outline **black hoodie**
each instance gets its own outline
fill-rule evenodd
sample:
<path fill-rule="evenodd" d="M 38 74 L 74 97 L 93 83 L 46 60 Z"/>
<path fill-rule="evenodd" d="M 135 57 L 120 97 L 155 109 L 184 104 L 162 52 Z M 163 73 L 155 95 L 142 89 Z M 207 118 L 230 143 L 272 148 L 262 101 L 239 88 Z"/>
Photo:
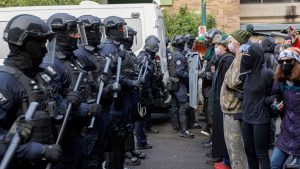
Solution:
<path fill-rule="evenodd" d="M 265 59 L 264 66 L 266 66 L 266 67 L 271 69 L 274 70 L 277 62 L 275 56 L 274 52 L 276 44 L 273 38 L 271 37 L 267 37 L 262 40 L 261 46 L 264 52 L 264 57 Z"/>
<path fill-rule="evenodd" d="M 273 71 L 263 66 L 264 60 L 264 55 L 262 48 L 257 44 L 253 44 L 249 47 L 249 51 L 250 57 L 255 57 L 255 63 L 252 69 L 246 76 L 243 88 L 244 92 L 244 97 L 242 107 L 243 111 L 242 113 L 244 121 L 251 124 L 264 124 L 270 122 L 270 116 L 269 109 L 272 103 L 276 96 L 271 96 L 271 92 L 273 81 Z"/>

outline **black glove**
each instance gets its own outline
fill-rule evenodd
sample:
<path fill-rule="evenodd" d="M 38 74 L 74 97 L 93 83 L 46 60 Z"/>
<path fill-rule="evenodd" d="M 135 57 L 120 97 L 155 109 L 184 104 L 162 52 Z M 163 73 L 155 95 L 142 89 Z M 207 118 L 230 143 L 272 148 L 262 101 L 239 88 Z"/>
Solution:
<path fill-rule="evenodd" d="M 108 73 L 104 73 L 104 72 L 100 75 L 100 79 L 106 84 L 108 83 L 110 78 Z"/>
<path fill-rule="evenodd" d="M 120 92 L 121 91 L 121 87 L 120 83 L 116 82 L 114 82 L 112 86 L 112 91 L 115 92 Z"/>
<path fill-rule="evenodd" d="M 99 116 L 101 114 L 102 110 L 102 106 L 98 104 L 94 103 L 93 104 L 89 104 L 89 112 L 92 116 L 93 115 Z"/>
<path fill-rule="evenodd" d="M 127 53 L 125 50 L 121 50 L 118 52 L 118 56 L 122 58 L 123 61 L 126 57 Z"/>
<path fill-rule="evenodd" d="M 70 102 L 76 107 L 81 106 L 79 105 L 83 102 L 82 101 L 81 93 L 77 91 L 71 91 L 71 93 L 70 91 L 66 97 L 66 99 Z"/>
<path fill-rule="evenodd" d="M 19 134 L 22 140 L 24 141 L 28 141 L 30 139 L 31 135 L 32 127 L 33 127 L 33 123 L 30 121 L 24 119 L 24 117 L 19 118 L 16 122 L 16 130 Z"/>
<path fill-rule="evenodd" d="M 62 154 L 62 151 L 60 146 L 56 144 L 51 144 L 53 145 L 45 145 L 44 148 L 44 159 L 45 157 L 47 161 L 48 160 L 52 162 L 54 162 L 54 163 L 59 161 Z"/>

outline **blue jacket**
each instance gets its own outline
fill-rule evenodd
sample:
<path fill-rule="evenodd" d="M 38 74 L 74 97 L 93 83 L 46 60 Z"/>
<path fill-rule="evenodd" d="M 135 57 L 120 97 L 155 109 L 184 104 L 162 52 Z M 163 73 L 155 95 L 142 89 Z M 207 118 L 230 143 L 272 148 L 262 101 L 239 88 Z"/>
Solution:
<path fill-rule="evenodd" d="M 17 114 L 19 110 L 22 106 L 23 98 L 27 96 L 25 89 L 21 86 L 17 80 L 9 74 L 5 72 L 0 72 L 0 80 L 1 78 L 0 85 L 0 139 L 4 139 L 13 123 L 17 118 Z M 17 150 L 17 158 L 25 160 L 37 160 L 41 158 L 42 158 L 43 152 L 43 145 L 39 143 L 33 142 L 28 142 L 28 143 L 21 145 Z"/>

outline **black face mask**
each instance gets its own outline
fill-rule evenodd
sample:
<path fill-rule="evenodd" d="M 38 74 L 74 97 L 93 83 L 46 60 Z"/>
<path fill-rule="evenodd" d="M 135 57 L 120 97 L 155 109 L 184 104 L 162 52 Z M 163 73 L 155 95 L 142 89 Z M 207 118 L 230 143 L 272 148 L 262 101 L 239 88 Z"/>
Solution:
<path fill-rule="evenodd" d="M 87 29 L 86 34 L 88 40 L 88 44 L 91 46 L 96 47 L 100 44 L 101 40 L 101 34 L 100 30 L 88 30 Z"/>
<path fill-rule="evenodd" d="M 282 70 L 284 75 L 287 76 L 289 76 L 291 74 L 294 67 L 294 64 L 288 63 L 286 64 L 281 64 L 280 66 Z"/>
<path fill-rule="evenodd" d="M 32 65 L 32 66 L 37 67 L 42 63 L 43 58 L 46 54 L 47 53 L 47 49 L 44 42 L 34 41 L 28 40 L 24 47 L 24 51 L 29 54 L 29 58 L 27 58 L 31 61 Z"/>
<path fill-rule="evenodd" d="M 240 73 L 243 73 L 248 71 L 252 69 L 254 66 L 256 59 L 255 61 L 255 57 L 247 55 L 243 55 L 241 59 L 241 64 Z"/>
<path fill-rule="evenodd" d="M 56 35 L 57 43 L 64 51 L 68 52 L 72 52 L 77 49 L 77 43 L 78 39 L 76 38 L 69 37 L 65 32 L 56 32 Z"/>

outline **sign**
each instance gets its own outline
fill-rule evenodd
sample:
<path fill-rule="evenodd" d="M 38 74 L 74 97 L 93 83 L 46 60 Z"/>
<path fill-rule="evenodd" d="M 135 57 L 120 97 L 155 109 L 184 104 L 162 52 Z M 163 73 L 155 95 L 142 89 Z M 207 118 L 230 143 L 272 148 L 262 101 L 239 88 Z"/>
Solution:
<path fill-rule="evenodd" d="M 199 26 L 198 29 L 198 37 L 202 36 L 206 31 L 206 26 Z"/>

